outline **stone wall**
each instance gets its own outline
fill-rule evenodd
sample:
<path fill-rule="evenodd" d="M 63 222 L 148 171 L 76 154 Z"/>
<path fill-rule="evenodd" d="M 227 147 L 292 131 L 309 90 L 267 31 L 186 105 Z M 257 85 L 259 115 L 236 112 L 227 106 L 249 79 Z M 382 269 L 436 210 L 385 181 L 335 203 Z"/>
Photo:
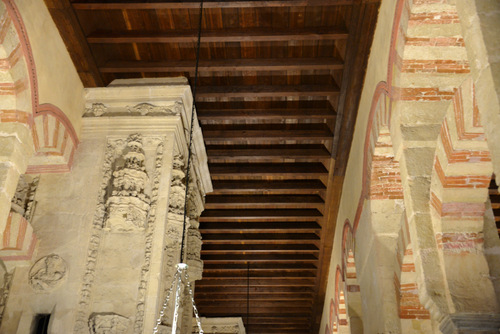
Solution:
<path fill-rule="evenodd" d="M 50 314 L 49 333 L 104 333 L 109 329 L 116 333 L 151 333 L 164 298 L 164 290 L 170 282 L 180 257 L 183 218 L 173 219 L 171 214 L 184 209 L 184 178 L 192 101 L 190 87 L 178 79 L 173 81 L 153 81 L 148 85 L 135 86 L 136 81 L 116 81 L 108 88 L 87 89 L 81 140 L 71 172 L 41 174 L 35 196 L 36 202 L 32 223 L 39 245 L 37 255 L 33 262 L 11 268 L 13 275 L 0 329 L 4 333 L 28 333 L 35 317 L 40 314 Z M 203 209 L 204 194 L 212 189 L 206 162 L 201 132 L 196 121 L 193 142 L 194 156 L 191 171 L 191 184 L 187 223 L 192 231 L 187 233 L 186 260 L 193 263 L 190 273 L 194 279 L 200 279 L 202 267 L 199 259 L 201 242 L 196 238 L 197 226 L 196 220 Z M 191 325 L 191 317 L 187 312 L 182 326 Z M 172 320 L 167 317 L 163 320 L 166 326 Z"/>
<path fill-rule="evenodd" d="M 500 326 L 495 286 L 498 270 L 492 250 L 498 243 L 498 235 L 491 226 L 492 212 L 488 205 L 487 190 L 492 171 L 500 166 L 496 163 L 498 107 L 495 84 L 491 77 L 496 65 L 496 42 L 489 38 L 498 20 L 497 2 L 492 1 L 402 0 L 382 2 L 360 105 L 341 203 L 322 321 L 322 331 L 329 333 L 350 331 L 357 334 L 362 323 L 364 333 L 466 333 L 476 330 L 496 332 Z M 345 303 L 346 322 L 341 320 Z"/>

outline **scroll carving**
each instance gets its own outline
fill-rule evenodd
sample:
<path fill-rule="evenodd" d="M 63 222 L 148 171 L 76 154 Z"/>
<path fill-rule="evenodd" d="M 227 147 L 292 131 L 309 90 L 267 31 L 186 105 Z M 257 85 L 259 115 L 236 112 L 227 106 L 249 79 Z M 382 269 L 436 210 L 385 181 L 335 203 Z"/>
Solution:
<path fill-rule="evenodd" d="M 184 216 L 185 186 L 184 160 L 182 154 L 174 154 L 173 167 L 171 174 L 171 179 L 169 197 L 169 203 L 165 241 L 164 252 L 164 271 L 162 275 L 162 280 L 164 283 L 163 292 L 161 296 L 161 300 L 165 300 L 164 299 L 172 281 L 176 270 L 175 266 L 179 261 L 181 246 L 180 246 L 182 237 Z M 162 323 L 167 326 L 171 320 L 169 316 L 165 316 Z"/>
<path fill-rule="evenodd" d="M 102 313 L 100 314 L 94 314 L 90 317 L 89 322 L 89 328 L 91 334 L 126 334 L 129 324 L 129 319 L 120 315 L 112 313 Z"/>
<path fill-rule="evenodd" d="M 136 230 L 144 230 L 147 216 L 150 206 L 150 198 L 145 192 L 146 185 L 150 182 L 146 172 L 144 151 L 142 144 L 142 138 L 140 134 L 132 134 L 127 139 L 127 146 L 124 150 L 122 158 L 124 165 L 118 168 L 113 172 L 112 185 L 112 196 L 107 199 L 107 218 L 105 224 L 105 229 L 115 231 L 124 232 Z M 120 159 L 116 159 L 115 165 L 119 163 Z"/>
<path fill-rule="evenodd" d="M 66 275 L 67 269 L 66 263 L 62 258 L 55 254 L 51 254 L 42 258 L 35 263 L 30 270 L 29 275 L 29 284 L 36 292 L 48 292 L 59 286 L 62 282 Z"/>
<path fill-rule="evenodd" d="M 169 115 L 174 115 L 178 113 L 176 111 L 164 106 L 155 106 L 151 104 L 147 103 L 142 103 L 132 107 L 128 106 L 127 105 L 127 110 L 132 113 L 140 113 L 141 116 L 149 115 L 147 116 L 158 115 L 164 116 Z"/>
<path fill-rule="evenodd" d="M 83 117 L 99 117 L 103 116 L 105 117 L 128 116 L 172 116 L 179 115 L 183 110 L 181 102 L 177 101 L 170 104 L 158 106 L 148 103 L 141 103 L 136 105 L 120 106 L 109 106 L 102 103 L 92 103 L 91 107 L 86 108 Z"/>
<path fill-rule="evenodd" d="M 3 286 L 0 289 L 0 323 L 1 325 L 2 321 L 9 294 L 12 281 L 13 274 L 11 273 L 5 273 L 4 276 Z"/>
<path fill-rule="evenodd" d="M 142 333 L 144 318 L 144 312 L 147 286 L 148 282 L 148 274 L 150 270 L 152 250 L 153 236 L 154 233 L 158 198 L 160 182 L 163 157 L 163 151 L 164 147 L 163 143 L 159 143 L 156 150 L 155 169 L 153 179 L 151 206 L 149 214 L 146 232 L 145 257 L 141 272 L 141 280 L 139 286 L 137 308 L 137 312 L 134 327 L 134 333 L 138 334 Z"/>

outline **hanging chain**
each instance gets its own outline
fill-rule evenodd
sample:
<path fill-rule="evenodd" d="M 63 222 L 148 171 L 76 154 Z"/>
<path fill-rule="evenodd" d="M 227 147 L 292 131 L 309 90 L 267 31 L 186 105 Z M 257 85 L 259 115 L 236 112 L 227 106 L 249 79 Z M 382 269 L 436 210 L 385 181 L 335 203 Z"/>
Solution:
<path fill-rule="evenodd" d="M 185 278 L 187 283 L 187 285 L 193 308 L 193 310 L 196 320 L 197 325 L 199 330 L 199 334 L 204 334 L 204 332 L 201 326 L 201 322 L 196 305 L 195 303 L 193 291 L 191 287 L 191 283 L 190 283 L 187 270 L 186 270 L 185 274 Z"/>
<path fill-rule="evenodd" d="M 175 300 L 175 304 L 173 320 L 172 325 L 172 334 L 176 334 L 177 324 L 179 312 L 180 300 L 181 295 L 182 277 L 182 271 L 187 268 L 187 264 L 181 263 L 177 265 L 177 274 L 178 272 L 177 280 L 177 284 Z"/>
<path fill-rule="evenodd" d="M 198 329 L 200 334 L 204 334 L 201 324 L 201 322 L 196 305 L 195 304 L 194 296 L 190 281 L 189 282 L 188 268 L 187 264 L 179 263 L 171 285 L 167 293 L 165 301 L 163 304 L 162 309 L 154 327 L 153 334 L 157 334 L 159 330 L 159 325 L 160 325 L 169 301 L 170 296 L 173 291 L 175 283 L 177 284 L 176 289 L 175 303 L 174 314 L 172 325 L 172 334 L 176 334 L 177 325 L 179 313 L 179 309 L 180 305 L 182 280 L 184 277 L 188 289 L 193 308 L 193 312 L 195 316 Z"/>
<path fill-rule="evenodd" d="M 168 306 L 169 299 L 172 292 L 179 273 L 177 270 L 172 281 L 172 283 L 167 293 L 165 301 L 163 304 L 162 309 L 154 327 L 153 334 L 157 334 L 159 329 L 159 324 L 160 326 L 163 317 Z"/>

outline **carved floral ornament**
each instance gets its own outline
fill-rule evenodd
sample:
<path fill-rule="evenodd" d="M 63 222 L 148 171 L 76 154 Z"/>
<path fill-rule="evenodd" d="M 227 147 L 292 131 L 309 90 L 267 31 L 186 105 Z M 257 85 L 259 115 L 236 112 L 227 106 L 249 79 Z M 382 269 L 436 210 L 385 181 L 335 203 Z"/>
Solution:
<path fill-rule="evenodd" d="M 67 266 L 65 261 L 59 256 L 55 254 L 51 254 L 40 259 L 32 266 L 29 272 L 29 285 L 37 292 L 49 292 L 61 285 L 67 273 Z"/>
<path fill-rule="evenodd" d="M 176 101 L 166 105 L 157 106 L 150 103 L 140 103 L 132 106 L 128 105 L 123 107 L 119 107 L 103 104 L 105 103 L 94 103 L 89 107 L 86 108 L 83 117 L 99 117 L 104 116 L 108 117 L 117 116 L 169 116 L 180 115 L 183 109 L 182 102 Z"/>

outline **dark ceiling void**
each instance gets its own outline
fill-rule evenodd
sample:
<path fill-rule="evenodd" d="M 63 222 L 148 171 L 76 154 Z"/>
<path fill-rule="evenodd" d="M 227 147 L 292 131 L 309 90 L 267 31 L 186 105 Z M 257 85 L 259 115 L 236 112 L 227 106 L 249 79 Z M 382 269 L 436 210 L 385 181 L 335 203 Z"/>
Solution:
<path fill-rule="evenodd" d="M 376 0 L 271 0 L 267 1 L 205 1 L 197 94 L 197 111 L 204 135 L 214 190 L 206 199 L 206 209 L 200 219 L 200 228 L 203 238 L 202 258 L 205 264 L 202 280 L 196 283 L 196 300 L 202 317 L 242 316 L 249 334 L 286 333 L 318 333 L 327 283 L 336 219 L 364 76 L 380 2 Z M 194 74 L 199 2 L 171 1 L 94 1 L 44 0 L 69 50 L 78 73 L 86 87 L 107 86 L 113 79 L 184 76 L 192 82 Z"/>

